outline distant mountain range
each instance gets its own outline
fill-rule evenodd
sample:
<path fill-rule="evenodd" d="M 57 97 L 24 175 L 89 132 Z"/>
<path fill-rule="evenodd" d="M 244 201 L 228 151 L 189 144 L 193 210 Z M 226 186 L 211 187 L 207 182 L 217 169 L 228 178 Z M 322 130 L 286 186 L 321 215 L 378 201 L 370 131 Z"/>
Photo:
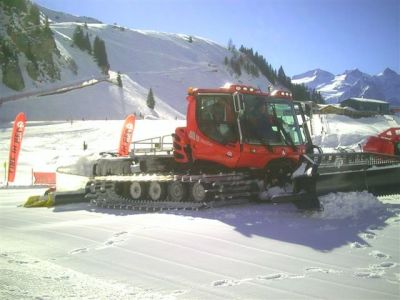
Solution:
<path fill-rule="evenodd" d="M 359 97 L 389 101 L 393 106 L 400 106 L 400 75 L 387 67 L 383 72 L 377 75 L 371 75 L 364 73 L 357 69 L 345 71 L 344 73 L 338 75 L 319 69 L 312 70 L 292 77 L 292 82 L 305 85 L 311 89 L 315 89 L 321 93 L 327 103 L 338 103 L 346 99 L 353 97 Z"/>

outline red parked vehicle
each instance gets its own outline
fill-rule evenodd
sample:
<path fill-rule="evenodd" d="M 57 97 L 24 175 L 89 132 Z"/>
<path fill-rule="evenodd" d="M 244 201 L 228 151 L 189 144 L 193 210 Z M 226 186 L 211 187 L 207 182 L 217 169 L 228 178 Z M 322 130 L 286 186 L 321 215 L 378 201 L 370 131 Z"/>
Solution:
<path fill-rule="evenodd" d="M 273 202 L 291 202 L 301 209 L 320 209 L 317 195 L 335 191 L 362 190 L 385 190 L 390 187 L 399 185 L 395 178 L 400 178 L 400 159 L 369 153 L 333 153 L 323 154 L 320 148 L 312 144 L 301 103 L 292 100 L 292 94 L 287 91 L 277 91 L 266 93 L 254 87 L 234 84 L 218 88 L 189 88 L 187 97 L 188 105 L 185 127 L 178 127 L 172 136 L 157 137 L 134 142 L 130 157 L 105 157 L 98 160 L 93 169 L 93 176 L 87 187 L 87 195 L 93 204 L 101 207 L 143 210 L 194 209 L 219 206 L 245 199 L 254 199 Z"/>
<path fill-rule="evenodd" d="M 232 85 L 228 87 L 213 89 L 190 89 L 188 94 L 187 127 L 177 128 L 175 133 L 174 148 L 175 160 L 180 163 L 193 163 L 199 165 L 206 165 L 215 164 L 214 169 L 217 165 L 236 170 L 241 168 L 266 170 L 280 168 L 291 173 L 298 162 L 300 155 L 304 154 L 307 145 L 310 141 L 309 134 L 300 126 L 302 122 L 295 113 L 299 111 L 299 104 L 293 102 L 291 93 L 283 91 L 276 91 L 270 94 L 262 92 L 258 89 L 240 85 Z"/>
<path fill-rule="evenodd" d="M 368 138 L 366 142 L 363 146 L 363 151 L 368 152 L 378 153 L 385 154 L 396 155 L 400 156 L 400 127 L 392 127 L 382 132 L 376 136 L 372 136 Z"/>

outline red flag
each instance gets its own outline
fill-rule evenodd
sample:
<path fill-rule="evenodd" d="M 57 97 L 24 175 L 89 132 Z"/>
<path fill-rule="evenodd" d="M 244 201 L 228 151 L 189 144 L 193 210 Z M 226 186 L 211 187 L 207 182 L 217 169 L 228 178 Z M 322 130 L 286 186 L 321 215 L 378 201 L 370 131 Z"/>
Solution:
<path fill-rule="evenodd" d="M 22 139 L 25 128 L 26 120 L 25 114 L 21 112 L 16 117 L 14 123 L 13 130 L 11 138 L 9 161 L 8 178 L 8 182 L 13 182 L 15 178 L 18 159 L 19 154 L 22 142 Z"/>
<path fill-rule="evenodd" d="M 126 118 L 124 124 L 121 134 L 119 147 L 118 154 L 120 156 L 128 156 L 129 154 L 130 146 L 132 139 L 134 129 L 135 125 L 135 116 L 131 114 Z"/>

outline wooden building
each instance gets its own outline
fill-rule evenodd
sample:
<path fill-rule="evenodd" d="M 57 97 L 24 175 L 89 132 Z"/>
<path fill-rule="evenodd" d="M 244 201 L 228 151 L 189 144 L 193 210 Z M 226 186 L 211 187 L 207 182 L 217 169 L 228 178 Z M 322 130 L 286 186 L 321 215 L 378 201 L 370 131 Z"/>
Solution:
<path fill-rule="evenodd" d="M 357 113 L 360 112 L 362 114 L 373 115 L 377 115 L 390 114 L 389 105 L 389 103 L 385 101 L 373 99 L 361 98 L 350 98 L 346 100 L 345 100 L 340 103 L 340 106 L 346 109 L 347 108 L 351 108 L 357 112 Z"/>

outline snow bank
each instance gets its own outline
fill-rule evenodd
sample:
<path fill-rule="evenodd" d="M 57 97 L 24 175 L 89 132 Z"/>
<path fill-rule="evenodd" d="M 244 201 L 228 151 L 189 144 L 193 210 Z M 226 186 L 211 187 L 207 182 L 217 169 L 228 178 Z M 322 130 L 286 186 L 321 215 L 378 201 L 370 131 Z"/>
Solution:
<path fill-rule="evenodd" d="M 361 151 L 360 147 L 369 136 L 373 136 L 389 128 L 400 126 L 400 119 L 398 116 L 390 115 L 386 115 L 362 118 L 357 119 L 346 116 L 331 114 L 315 114 L 312 119 L 312 135 L 313 143 L 322 147 L 324 152 L 335 152 L 339 148 L 357 152 Z"/>
<path fill-rule="evenodd" d="M 332 193 L 318 198 L 323 206 L 323 211 L 320 212 L 313 215 L 313 217 L 317 218 L 326 219 L 336 219 L 359 218 L 363 214 L 367 212 L 373 212 L 380 211 L 384 210 L 384 204 L 378 200 L 375 196 L 365 191 L 364 192 Z"/>

